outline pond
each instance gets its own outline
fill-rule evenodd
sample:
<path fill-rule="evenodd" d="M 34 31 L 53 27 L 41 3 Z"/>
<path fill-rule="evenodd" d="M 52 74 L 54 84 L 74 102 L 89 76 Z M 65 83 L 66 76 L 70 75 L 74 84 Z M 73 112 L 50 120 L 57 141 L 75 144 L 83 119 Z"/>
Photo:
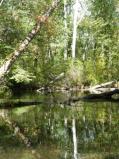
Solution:
<path fill-rule="evenodd" d="M 36 93 L 29 93 L 24 94 L 14 95 L 10 98 L 13 100 L 20 100 L 27 101 L 36 100 L 40 100 L 43 102 L 41 104 L 22 106 L 14 108 L 1 108 L 0 111 L 0 159 L 118 159 L 119 157 L 119 103 L 103 102 L 85 102 L 79 101 L 74 103 L 68 104 L 63 104 L 63 102 L 70 97 L 75 96 L 80 96 L 80 93 L 66 92 L 60 92 L 48 94 Z"/>

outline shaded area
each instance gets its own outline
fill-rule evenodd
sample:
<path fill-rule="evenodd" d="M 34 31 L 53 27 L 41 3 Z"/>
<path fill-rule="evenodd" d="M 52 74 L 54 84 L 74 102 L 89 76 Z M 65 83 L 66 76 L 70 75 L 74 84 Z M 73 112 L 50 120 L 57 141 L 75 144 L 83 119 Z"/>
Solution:
<path fill-rule="evenodd" d="M 76 159 L 80 158 L 85 159 L 108 159 L 117 158 L 119 149 L 119 117 L 118 119 L 119 113 L 118 103 L 104 102 L 77 102 L 72 105 L 64 104 L 66 105 L 57 104 L 59 98 L 64 97 L 64 94 L 58 93 L 60 94 L 55 95 L 55 99 L 51 99 L 57 102 L 52 104 L 49 101 L 49 105 L 48 102 L 39 106 L 32 105 L 32 106 L 21 107 L 9 109 L 0 109 L 0 148 L 1 158 L 18 159 L 23 158 L 38 159 L 37 153 L 41 158 L 48 159 L 54 158 L 57 159 L 64 158 L 70 159 L 74 156 Z M 28 100 L 28 96 L 23 98 Z M 44 99 L 48 99 L 49 98 L 44 97 Z"/>
<path fill-rule="evenodd" d="M 37 106 L 46 105 L 53 105 L 57 104 L 67 106 L 65 105 L 70 106 L 76 103 L 77 102 L 113 102 L 118 103 L 119 101 L 119 90 L 117 89 L 115 89 L 111 91 L 98 94 L 92 94 L 75 91 L 71 91 L 55 92 L 50 93 L 46 92 L 41 93 L 33 92 L 29 93 L 27 91 L 25 96 L 25 93 L 23 98 L 22 93 L 19 94 L 19 90 L 17 93 L 16 91 L 16 96 L 6 99 L 0 99 L 0 108 L 13 108 L 26 106 L 39 105 Z M 28 97 L 27 95 L 28 93 L 29 95 Z"/>

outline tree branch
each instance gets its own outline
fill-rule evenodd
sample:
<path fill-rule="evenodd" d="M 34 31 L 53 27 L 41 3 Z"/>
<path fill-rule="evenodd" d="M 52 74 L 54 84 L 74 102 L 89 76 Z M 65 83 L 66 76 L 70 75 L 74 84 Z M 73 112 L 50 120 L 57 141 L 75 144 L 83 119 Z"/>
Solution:
<path fill-rule="evenodd" d="M 0 68 L 0 79 L 6 74 L 10 71 L 10 69 L 16 60 L 24 51 L 32 40 L 36 35 L 41 28 L 42 24 L 44 24 L 49 16 L 53 13 L 54 10 L 58 5 L 61 0 L 54 0 L 51 6 L 43 15 L 43 17 L 47 17 L 45 18 L 40 18 L 42 19 L 37 22 L 36 23 L 34 27 L 29 33 L 26 37 L 20 45 L 19 43 L 19 47 L 12 53 L 10 58 L 6 61 L 4 63 Z"/>
<path fill-rule="evenodd" d="M 0 5 L 1 6 L 4 0 L 1 0 Z"/>

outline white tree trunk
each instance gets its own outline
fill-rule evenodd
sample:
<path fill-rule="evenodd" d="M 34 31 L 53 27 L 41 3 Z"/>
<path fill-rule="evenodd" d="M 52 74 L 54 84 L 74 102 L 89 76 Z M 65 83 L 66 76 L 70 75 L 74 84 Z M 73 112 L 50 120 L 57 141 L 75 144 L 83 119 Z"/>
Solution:
<path fill-rule="evenodd" d="M 67 118 L 64 118 L 64 124 L 66 133 L 67 131 L 67 126 L 68 122 Z M 68 158 L 68 154 L 67 150 L 65 150 L 64 157 L 64 159 L 67 159 Z M 66 143 L 67 146 L 67 134 L 64 139 Z"/>
<path fill-rule="evenodd" d="M 41 28 L 42 24 L 46 22 L 48 17 L 51 15 L 54 10 L 58 5 L 61 0 L 54 0 L 51 6 L 43 15 L 44 16 L 40 16 L 43 18 L 39 18 L 41 19 L 37 22 L 36 23 L 34 27 L 31 31 L 26 37 L 23 41 L 13 53 L 12 53 L 10 58 L 4 62 L 4 63 L 0 68 L 0 80 L 8 71 L 9 73 L 9 71 L 11 67 L 19 56 L 21 55 L 29 44 L 36 35 Z"/>
<path fill-rule="evenodd" d="M 0 5 L 1 6 L 4 0 L 1 0 Z"/>
<path fill-rule="evenodd" d="M 77 151 L 77 143 L 76 130 L 76 124 L 75 119 L 72 119 L 72 130 L 73 138 L 74 152 L 74 159 L 77 159 L 78 152 Z"/>
<path fill-rule="evenodd" d="M 67 4 L 67 0 L 64 0 L 64 37 L 65 35 L 64 39 L 65 37 L 64 44 L 64 60 L 68 59 L 67 58 L 67 10 L 66 6 Z"/>
<path fill-rule="evenodd" d="M 74 59 L 76 55 L 75 56 L 76 47 L 76 43 L 77 31 L 77 27 L 78 13 L 78 0 L 75 0 L 74 8 L 73 15 L 73 31 L 72 44 L 72 58 Z"/>
<path fill-rule="evenodd" d="M 80 23 L 85 16 L 85 15 L 89 15 L 90 14 L 88 10 L 87 5 L 85 0 L 75 0 L 73 10 L 73 30 L 72 45 L 72 58 L 74 59 L 76 56 L 76 52 L 75 54 L 76 50 L 76 46 L 77 34 L 77 27 L 78 23 Z"/>

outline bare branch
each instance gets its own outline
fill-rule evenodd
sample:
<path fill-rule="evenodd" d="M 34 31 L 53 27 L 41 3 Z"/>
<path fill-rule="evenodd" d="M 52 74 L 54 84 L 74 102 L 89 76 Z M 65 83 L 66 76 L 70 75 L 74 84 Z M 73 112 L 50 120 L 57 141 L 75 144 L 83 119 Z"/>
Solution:
<path fill-rule="evenodd" d="M 1 6 L 4 0 L 1 0 L 0 5 Z"/>

